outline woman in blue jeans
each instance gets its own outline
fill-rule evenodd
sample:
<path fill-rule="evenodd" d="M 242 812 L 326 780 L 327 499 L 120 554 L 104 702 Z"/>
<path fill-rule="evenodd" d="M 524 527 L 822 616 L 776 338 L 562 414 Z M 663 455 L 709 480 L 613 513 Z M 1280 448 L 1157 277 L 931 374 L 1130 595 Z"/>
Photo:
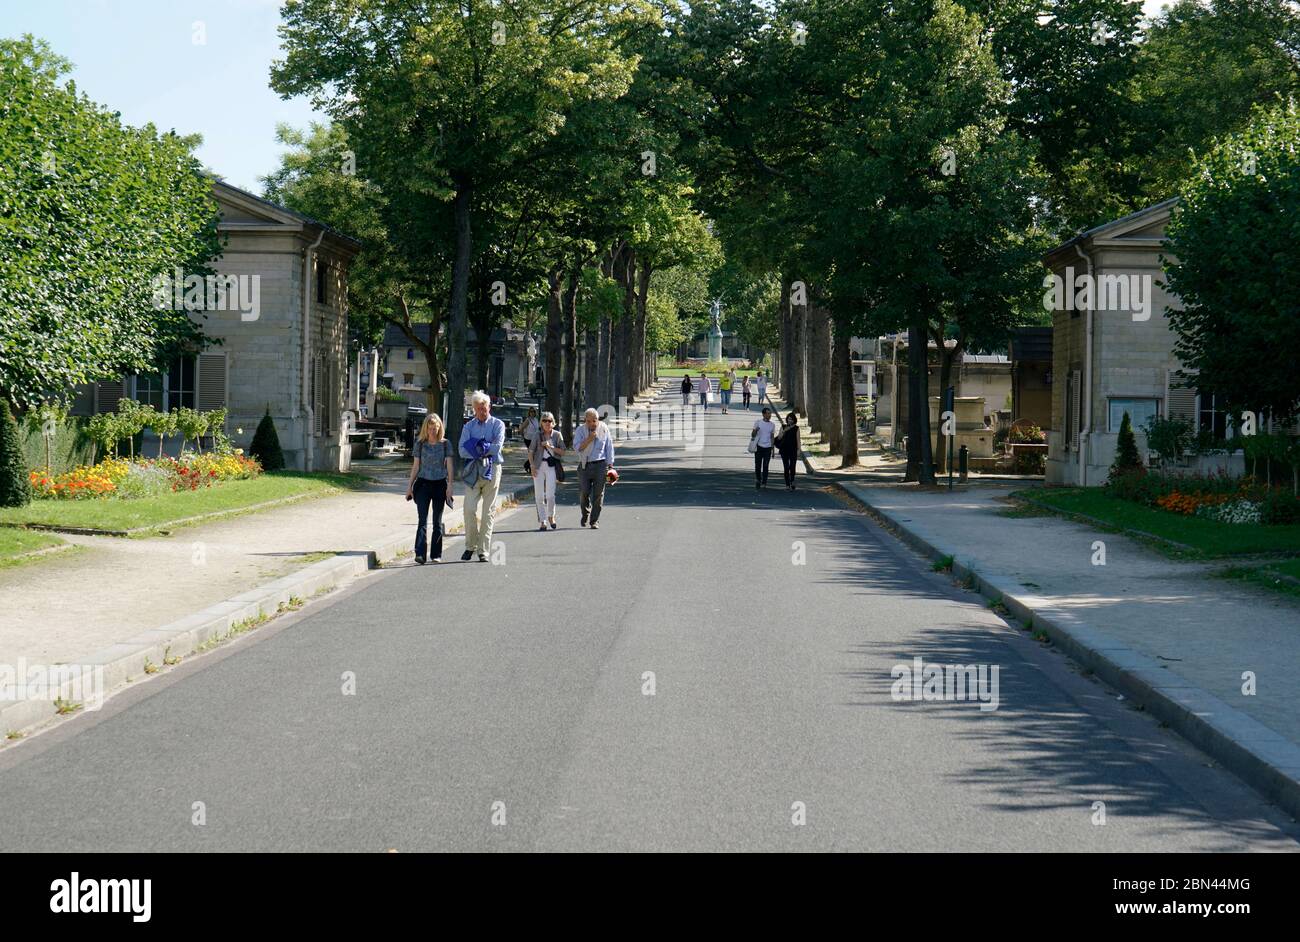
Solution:
<path fill-rule="evenodd" d="M 430 413 L 422 424 L 414 446 L 414 460 L 406 494 L 406 501 L 415 500 L 418 516 L 414 553 L 417 564 L 424 565 L 426 561 L 426 522 L 432 526 L 432 544 L 427 555 L 436 563 L 441 562 L 443 536 L 442 529 L 443 507 L 453 507 L 452 482 L 453 478 L 452 449 L 444 437 L 444 426 L 440 416 Z"/>

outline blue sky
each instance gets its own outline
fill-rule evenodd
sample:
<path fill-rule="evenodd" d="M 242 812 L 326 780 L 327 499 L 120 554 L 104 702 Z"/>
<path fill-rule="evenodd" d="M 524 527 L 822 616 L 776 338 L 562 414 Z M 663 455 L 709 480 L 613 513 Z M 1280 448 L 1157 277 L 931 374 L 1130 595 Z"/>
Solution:
<path fill-rule="evenodd" d="M 29 32 L 50 42 L 55 52 L 74 63 L 73 80 L 91 99 L 121 113 L 124 122 L 137 126 L 152 122 L 161 130 L 203 134 L 204 143 L 197 156 L 205 164 L 236 186 L 260 192 L 259 178 L 275 169 L 280 151 L 273 133 L 278 121 L 304 127 L 315 115 L 306 99 L 284 101 L 268 87 L 270 63 L 278 56 L 279 0 L 0 0 L 0 36 L 12 37 Z M 201 22 L 206 30 L 206 45 L 193 43 L 194 23 Z"/>
<path fill-rule="evenodd" d="M 315 115 L 306 100 L 282 101 L 268 86 L 270 64 L 278 55 L 279 0 L 0 0 L 0 36 L 12 37 L 29 32 L 49 41 L 56 52 L 74 63 L 73 79 L 93 100 L 121 112 L 124 122 L 138 126 L 152 121 L 159 129 L 202 134 L 205 143 L 198 153 L 200 160 L 233 184 L 260 193 L 259 178 L 276 168 L 280 151 L 273 135 L 278 121 L 304 128 Z M 207 43 L 194 44 L 195 23 L 202 23 Z M 1164 5 L 1164 0 L 1145 0 L 1148 15 Z"/>

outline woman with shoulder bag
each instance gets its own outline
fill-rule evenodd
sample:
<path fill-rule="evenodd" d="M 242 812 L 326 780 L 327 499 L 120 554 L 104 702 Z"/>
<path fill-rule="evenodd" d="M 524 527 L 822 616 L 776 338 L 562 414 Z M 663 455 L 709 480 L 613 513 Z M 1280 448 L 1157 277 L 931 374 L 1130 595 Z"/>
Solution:
<path fill-rule="evenodd" d="M 426 561 L 426 520 L 432 527 L 432 545 L 428 547 L 429 555 L 435 563 L 441 562 L 443 536 L 442 517 L 444 507 L 451 508 L 454 502 L 452 491 L 453 469 L 452 448 L 444 437 L 444 426 L 440 416 L 431 413 L 424 419 L 415 443 L 413 464 L 405 496 L 407 501 L 415 500 L 418 518 L 414 550 L 416 563 L 423 566 Z"/>
<path fill-rule="evenodd" d="M 549 412 L 543 412 L 540 421 L 540 429 L 529 445 L 529 461 L 534 484 L 536 507 L 540 530 L 545 531 L 548 526 L 553 530 L 557 528 L 555 516 L 555 493 L 557 480 L 563 480 L 563 468 L 559 457 L 565 453 L 562 436 L 554 428 L 554 415 Z"/>

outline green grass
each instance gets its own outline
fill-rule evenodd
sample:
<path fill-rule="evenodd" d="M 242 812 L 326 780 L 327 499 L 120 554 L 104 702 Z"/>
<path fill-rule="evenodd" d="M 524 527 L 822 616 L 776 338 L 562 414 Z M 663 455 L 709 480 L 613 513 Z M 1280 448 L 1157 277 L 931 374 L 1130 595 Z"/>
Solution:
<path fill-rule="evenodd" d="M 58 538 L 45 533 L 9 528 L 0 528 L 0 566 L 25 562 L 16 558 L 35 551 L 64 543 Z"/>
<path fill-rule="evenodd" d="M 34 524 L 49 526 L 117 531 L 141 528 L 162 528 L 190 517 L 220 512 L 237 511 L 269 501 L 304 495 L 325 496 L 360 487 L 367 479 L 359 475 L 285 471 L 266 474 L 254 479 L 227 481 L 198 491 L 170 493 L 156 498 L 126 500 L 113 498 L 74 500 L 38 500 L 25 507 L 0 509 L 0 525 L 15 526 Z"/>
<path fill-rule="evenodd" d="M 1300 525 L 1262 526 L 1231 524 L 1173 513 L 1109 496 L 1097 488 L 1077 489 L 1052 489 L 1017 492 L 1016 496 L 1066 515 L 1076 514 L 1093 518 L 1112 530 L 1136 537 L 1169 555 L 1210 559 L 1246 555 L 1300 555 Z M 1186 547 L 1171 546 L 1170 542 Z"/>
<path fill-rule="evenodd" d="M 1295 598 L 1300 600 L 1300 559 L 1270 561 L 1262 565 L 1250 566 L 1234 566 L 1221 573 L 1225 578 L 1240 580 L 1268 590 Z"/>

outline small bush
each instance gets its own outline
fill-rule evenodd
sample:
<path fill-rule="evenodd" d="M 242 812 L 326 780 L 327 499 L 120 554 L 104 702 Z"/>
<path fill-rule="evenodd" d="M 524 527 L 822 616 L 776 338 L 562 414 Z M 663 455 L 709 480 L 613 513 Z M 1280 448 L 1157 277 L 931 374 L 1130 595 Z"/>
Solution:
<path fill-rule="evenodd" d="M 32 496 L 27 467 L 19 437 L 18 427 L 6 401 L 0 400 L 0 506 L 11 507 L 23 506 L 30 502 Z"/>
<path fill-rule="evenodd" d="M 1110 477 L 1127 474 L 1144 467 L 1137 448 L 1136 440 L 1128 413 L 1124 411 L 1118 436 L 1117 448 L 1115 458 L 1110 470 Z"/>
<path fill-rule="evenodd" d="M 116 485 L 116 496 L 129 499 L 155 497 L 173 491 L 174 476 L 166 467 L 159 464 L 137 464 L 130 465 L 126 474 Z"/>
<path fill-rule="evenodd" d="M 285 461 L 274 423 L 268 408 L 267 412 L 259 423 L 249 449 L 250 455 L 259 461 L 265 471 L 277 471 L 285 469 Z"/>

